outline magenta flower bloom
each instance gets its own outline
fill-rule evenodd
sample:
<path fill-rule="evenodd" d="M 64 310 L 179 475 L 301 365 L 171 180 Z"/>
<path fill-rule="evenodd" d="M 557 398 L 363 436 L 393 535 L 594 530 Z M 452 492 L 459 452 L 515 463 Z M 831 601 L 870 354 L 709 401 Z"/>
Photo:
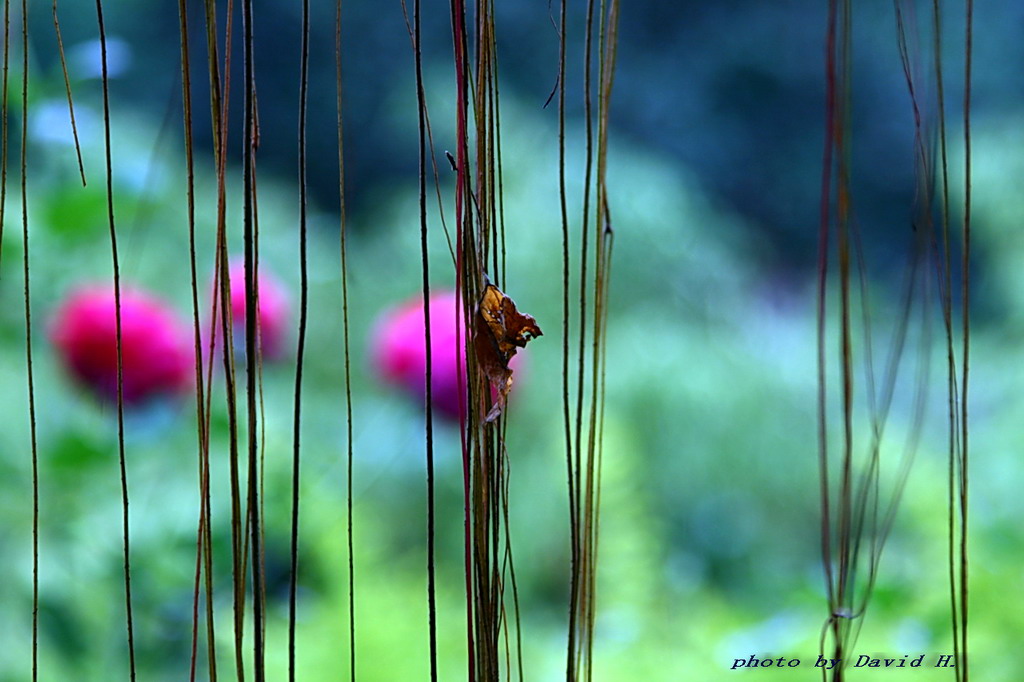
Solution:
<path fill-rule="evenodd" d="M 288 297 L 283 286 L 278 279 L 268 272 L 265 266 L 260 265 L 258 277 L 258 339 L 261 344 L 262 357 L 266 360 L 276 360 L 283 356 L 289 315 Z M 236 259 L 230 265 L 231 306 L 232 334 L 236 349 L 244 349 L 245 343 L 246 301 L 245 272 L 244 262 Z M 220 325 L 218 323 L 215 333 L 219 339 L 220 333 Z"/>
<path fill-rule="evenodd" d="M 426 346 L 424 335 L 425 329 L 422 296 L 417 296 L 382 313 L 375 326 L 371 342 L 373 366 L 378 377 L 384 383 L 397 386 L 422 403 L 425 396 Z M 459 312 L 456 308 L 456 295 L 454 291 L 433 293 L 429 301 L 431 331 L 432 399 L 434 410 L 453 421 L 460 418 L 459 402 L 465 403 L 465 357 L 466 329 L 457 339 L 456 326 Z M 516 355 L 511 362 L 512 367 L 521 367 L 520 356 Z M 497 393 L 492 390 L 492 398 L 497 399 Z"/>
<path fill-rule="evenodd" d="M 373 364 L 379 378 L 385 383 L 397 386 L 422 402 L 425 395 L 426 346 L 422 296 L 417 296 L 383 313 L 378 320 L 372 339 Z M 434 409 L 452 420 L 458 420 L 460 396 L 465 389 L 465 378 L 459 381 L 459 367 L 464 367 L 465 328 L 457 345 L 456 332 L 457 315 L 455 291 L 434 293 L 429 300 L 431 331 L 432 398 Z"/>
<path fill-rule="evenodd" d="M 194 354 L 190 331 L 166 304 L 143 292 L 122 287 L 121 296 L 121 319 L 123 395 L 125 404 L 137 404 L 158 396 L 178 394 L 190 386 L 194 375 Z M 53 316 L 50 325 L 50 339 L 68 373 L 102 400 L 117 401 L 117 338 L 115 298 L 112 286 L 93 286 L 78 289 L 69 296 Z"/>

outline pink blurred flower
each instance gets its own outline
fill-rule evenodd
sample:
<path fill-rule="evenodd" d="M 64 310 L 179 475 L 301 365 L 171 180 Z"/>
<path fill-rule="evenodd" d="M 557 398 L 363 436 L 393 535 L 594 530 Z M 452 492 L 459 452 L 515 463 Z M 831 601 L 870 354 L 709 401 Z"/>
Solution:
<path fill-rule="evenodd" d="M 194 369 L 194 352 L 188 328 L 179 321 L 171 308 L 148 294 L 137 290 L 121 288 L 121 317 L 123 397 L 126 404 L 139 403 L 162 394 L 176 394 L 191 386 Z M 115 297 L 112 286 L 92 286 L 76 289 L 65 301 L 53 316 L 50 326 L 50 337 L 66 370 L 77 380 L 102 399 L 117 401 L 117 342 Z"/>
<path fill-rule="evenodd" d="M 423 401 L 425 396 L 426 345 L 424 336 L 425 328 L 422 297 L 417 296 L 387 310 L 378 317 L 371 342 L 373 366 L 379 379 L 385 383 L 399 387 L 419 401 Z M 467 330 L 462 330 L 460 338 L 456 338 L 457 309 L 455 291 L 434 292 L 429 301 L 431 332 L 432 397 L 434 410 L 452 420 L 458 420 L 460 399 L 465 403 L 464 348 Z M 520 359 L 518 355 L 511 360 L 518 380 Z"/>
<path fill-rule="evenodd" d="M 422 296 L 418 296 L 386 311 L 378 319 L 372 339 L 373 362 L 380 380 L 399 387 L 421 401 L 425 398 L 426 344 Z M 457 349 L 456 328 L 457 315 L 455 291 L 434 293 L 429 300 L 431 331 L 432 396 L 433 408 L 452 420 L 458 420 L 460 395 L 464 389 L 465 381 L 459 382 L 459 366 L 464 367 L 464 351 L 460 344 Z M 466 332 L 463 328 L 460 340 L 464 345 Z"/>
<path fill-rule="evenodd" d="M 277 360 L 283 355 L 289 314 L 288 298 L 282 283 L 261 264 L 258 276 L 258 333 L 263 360 Z M 236 258 L 230 266 L 231 307 L 232 333 L 235 347 L 244 350 L 245 344 L 246 300 L 246 286 L 244 262 Z M 219 322 L 214 331 L 218 339 L 220 335 Z"/>

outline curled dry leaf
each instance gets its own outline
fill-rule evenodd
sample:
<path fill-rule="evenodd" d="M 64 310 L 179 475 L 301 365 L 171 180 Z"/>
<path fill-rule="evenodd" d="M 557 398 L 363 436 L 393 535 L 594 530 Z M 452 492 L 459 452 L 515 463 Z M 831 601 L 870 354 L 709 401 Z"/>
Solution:
<path fill-rule="evenodd" d="M 488 281 L 474 319 L 474 346 L 478 362 L 496 393 L 494 403 L 484 422 L 492 422 L 501 414 L 513 382 L 512 371 L 509 367 L 509 362 L 519 348 L 525 347 L 530 340 L 543 334 L 532 316 L 518 311 L 513 300 Z"/>

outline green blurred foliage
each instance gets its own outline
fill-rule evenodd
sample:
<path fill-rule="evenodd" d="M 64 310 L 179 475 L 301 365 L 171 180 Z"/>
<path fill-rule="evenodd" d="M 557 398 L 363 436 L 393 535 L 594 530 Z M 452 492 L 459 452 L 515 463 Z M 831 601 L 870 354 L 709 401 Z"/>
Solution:
<path fill-rule="evenodd" d="M 798 656 L 807 680 L 825 610 L 818 554 L 813 287 L 768 269 L 761 230 L 709 199 L 699 179 L 652 151 L 615 143 L 611 151 L 615 248 L 608 339 L 607 411 L 603 456 L 600 587 L 595 680 L 719 679 L 737 657 Z M 56 126 L 65 105 L 52 80 L 38 86 L 30 118 L 29 237 L 40 472 L 40 664 L 44 679 L 109 679 L 126 671 L 120 494 L 114 409 L 97 403 L 61 373 L 45 336 L 48 317 L 68 290 L 83 282 L 108 281 L 112 273 L 97 101 L 84 94 L 77 105 L 89 185 L 80 186 L 72 148 Z M 376 383 L 367 358 L 373 322 L 381 311 L 416 294 L 420 282 L 415 178 L 407 177 L 361 202 L 349 239 L 351 348 L 354 402 L 356 594 L 360 681 L 423 679 L 427 665 L 422 414 L 419 406 Z M 503 99 L 503 176 L 507 263 L 506 290 L 546 331 L 527 351 L 509 411 L 512 528 L 527 679 L 557 678 L 563 666 L 568 554 L 561 411 L 561 244 L 554 121 L 510 97 Z M 1008 185 L 1020 164 L 995 151 L 1020 138 L 1014 120 L 979 130 L 975 181 L 979 248 L 986 267 L 979 284 L 1004 325 L 982 320 L 976 339 L 975 450 L 978 458 L 973 542 L 974 666 L 979 679 L 1010 679 L 1013 644 L 1024 630 L 1022 616 L 1005 601 L 1024 555 L 1016 448 L 1020 299 L 1016 195 Z M 347 668 L 347 557 L 345 551 L 345 441 L 339 231 L 336 206 L 313 205 L 310 224 L 310 320 L 304 400 L 299 652 L 300 679 L 340 679 Z M 127 442 L 136 645 L 142 679 L 181 680 L 189 669 L 198 498 L 194 405 L 189 400 L 128 415 Z M 28 679 L 31 603 L 31 468 L 25 392 L 21 207 L 14 191 L 8 197 L 0 272 L 0 379 L 10 398 L 0 430 L 0 664 L 0 681 Z M 857 651 L 948 654 L 949 624 L 945 577 L 945 470 L 941 400 L 932 400 L 923 440 Z M 192 317 L 183 154 L 158 135 L 153 121 L 126 108 L 114 112 L 114 190 L 122 276 L 126 282 L 158 292 L 187 320 Z M 263 373 L 266 548 L 270 679 L 281 679 L 285 664 L 293 358 L 292 354 Z M 456 679 L 463 669 L 462 478 L 457 429 L 438 424 L 438 612 L 442 679 Z M 212 430 L 218 664 L 225 675 L 232 667 L 227 419 L 220 368 L 216 369 Z M 268 174 L 260 178 L 260 262 L 284 280 L 298 303 L 297 189 Z M 211 288 L 215 217 L 211 161 L 203 155 L 197 173 L 198 294 L 206 306 Z M 453 269 L 437 211 L 431 211 L 431 262 L 435 288 L 451 286 Z M 451 139 L 451 97 L 436 77 L 431 108 L 436 139 Z M 905 395 L 891 415 L 886 453 L 895 455 L 912 421 Z M 233 172 L 228 211 L 231 251 L 241 253 L 239 187 Z M 396 104 L 384 118 L 397 140 L 414 141 L 409 113 Z M 871 287 L 880 326 L 896 315 L 895 295 L 882 284 Z M 571 201 L 579 207 L 582 149 L 571 146 Z M 792 672 L 763 669 L 735 674 L 789 680 Z M 900 679 L 946 679 L 942 671 L 922 669 Z M 572 247 L 579 247 L 579 208 L 574 208 Z M 940 396 L 942 369 L 935 369 L 930 395 Z M 858 671 L 856 679 L 881 679 L 888 671 Z M 442 168 L 442 196 L 450 205 L 450 181 Z"/>

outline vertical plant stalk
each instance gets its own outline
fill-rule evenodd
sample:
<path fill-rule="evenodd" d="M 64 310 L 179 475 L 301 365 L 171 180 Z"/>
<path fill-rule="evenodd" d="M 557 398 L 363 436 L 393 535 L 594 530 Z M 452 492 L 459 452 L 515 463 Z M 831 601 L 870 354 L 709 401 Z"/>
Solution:
<path fill-rule="evenodd" d="M 593 648 L 596 613 L 601 478 L 606 345 L 605 332 L 607 327 L 613 236 L 609 206 L 607 175 L 607 162 L 610 108 L 615 69 L 619 10 L 619 0 L 601 1 L 598 34 L 599 53 L 597 138 L 596 163 L 594 242 L 596 251 L 593 284 L 593 324 L 591 348 L 589 389 L 591 396 L 587 440 L 587 468 L 584 509 L 584 529 L 582 553 L 587 566 L 583 574 L 584 595 L 581 600 L 585 617 L 585 635 L 582 661 L 586 681 L 591 681 L 593 674 Z M 588 34 L 592 29 L 592 19 L 588 16 Z M 588 150 L 587 163 L 588 169 L 592 153 Z M 588 148 L 591 143 L 588 123 Z M 586 187 L 590 186 L 588 171 Z M 581 283 L 585 279 L 581 270 Z"/>
<path fill-rule="evenodd" d="M 309 31 L 309 0 L 302 0 L 302 32 L 300 66 L 298 147 L 299 200 L 300 265 L 300 312 L 294 393 L 292 493 L 288 635 L 288 670 L 289 682 L 295 682 L 296 620 L 298 569 L 300 473 L 301 398 L 308 309 L 307 232 L 307 153 L 306 127 L 308 92 Z"/>
<path fill-rule="evenodd" d="M 465 312 L 471 305 L 467 299 L 472 294 L 465 289 L 465 240 L 472 223 L 472 211 L 467 208 L 468 181 L 467 80 L 468 60 L 466 53 L 467 45 L 465 0 L 450 0 L 453 41 L 454 63 L 456 83 L 456 164 L 455 215 L 457 223 L 455 256 L 456 260 L 456 345 L 467 349 L 467 366 L 457 366 L 457 378 L 460 386 L 464 378 L 468 390 L 465 396 L 460 395 L 460 426 L 463 467 L 464 509 L 464 570 L 466 590 L 467 678 L 469 682 L 475 682 L 477 678 L 477 643 L 475 634 L 473 525 L 471 433 L 477 418 L 472 408 L 474 392 L 470 382 L 472 361 L 467 340 L 469 315 Z"/>
<path fill-rule="evenodd" d="M 566 79 L 567 3 L 560 4 L 558 80 L 554 94 L 558 95 L 559 198 L 561 213 L 563 264 L 562 377 L 570 540 L 570 584 L 566 662 L 566 680 L 593 679 L 593 635 L 596 617 L 597 566 L 605 360 L 605 336 L 613 232 L 608 208 L 607 171 L 608 124 L 617 44 L 618 2 L 588 2 L 584 27 L 583 74 L 584 142 L 579 275 L 576 309 L 579 317 L 575 364 L 575 407 L 570 400 L 573 390 L 570 382 L 571 346 L 570 274 L 572 270 L 568 210 L 566 135 Z M 592 74 L 596 51 L 598 73 L 596 85 Z M 594 96 L 597 91 L 596 136 Z"/>
<path fill-rule="evenodd" d="M 578 607 L 580 576 L 581 551 L 579 509 L 579 452 L 574 448 L 577 440 L 573 438 L 573 420 L 571 408 L 571 389 L 569 377 L 570 349 L 570 254 L 566 162 L 566 75 L 567 5 L 566 0 L 561 0 L 558 29 L 559 35 L 559 59 L 557 88 L 558 100 L 558 172 L 562 241 L 562 401 L 565 436 L 570 541 L 570 570 L 568 628 L 566 664 L 566 679 L 571 682 L 578 680 L 577 665 Z"/>
<path fill-rule="evenodd" d="M 4 11 L 3 22 L 2 92 L 0 96 L 0 260 L 2 260 L 3 244 L 3 236 L 6 212 L 8 156 L 9 140 L 8 129 L 10 42 L 10 0 L 3 0 Z M 23 102 L 22 116 L 24 116 L 26 102 Z M 27 24 L 23 28 L 23 34 L 27 33 Z M 24 99 L 27 99 L 27 87 L 25 87 Z M 22 132 L 22 137 L 27 136 L 27 129 Z M 27 77 L 27 68 L 23 73 L 23 78 Z M 27 55 L 24 55 L 24 61 L 27 61 Z"/>
<path fill-rule="evenodd" d="M 74 143 L 82 185 L 86 187 L 86 179 L 79 140 L 72 94 L 59 22 L 57 0 L 53 0 L 52 8 L 53 20 L 59 56 L 65 89 Z"/>
<path fill-rule="evenodd" d="M 971 111 L 973 48 L 973 0 L 965 0 L 965 40 L 963 109 L 964 163 L 964 199 L 961 254 L 962 360 L 959 424 L 960 458 L 950 485 L 956 480 L 957 493 L 955 503 L 959 541 L 955 549 L 957 566 L 952 610 L 959 615 L 958 641 L 956 645 L 955 666 L 958 682 L 967 682 L 969 677 L 968 638 L 969 606 L 968 498 L 969 464 L 968 398 L 970 361 L 970 276 L 972 199 L 971 144 Z"/>
<path fill-rule="evenodd" d="M 494 423 L 480 418 L 490 406 L 489 390 L 474 353 L 474 326 L 484 281 L 504 280 L 505 241 L 502 214 L 496 35 L 492 1 L 478 0 L 473 17 L 476 30 L 470 35 L 464 3 L 452 0 L 452 19 L 456 67 L 458 151 L 451 163 L 457 173 L 456 206 L 459 228 L 455 253 L 460 320 L 458 336 L 466 330 L 467 411 L 463 423 L 463 454 L 466 518 L 466 564 L 469 679 L 496 680 L 500 675 L 502 630 L 506 626 L 505 583 L 511 577 L 516 613 L 518 608 L 508 523 L 508 457 L 504 440 L 505 420 Z M 585 54 L 585 97 L 588 125 L 581 250 L 582 260 L 578 307 L 580 318 L 575 392 L 570 385 L 570 250 L 566 164 L 566 4 L 562 4 L 559 31 L 559 179 L 563 242 L 563 413 L 565 418 L 566 466 L 570 503 L 570 597 L 566 679 L 576 680 L 582 668 L 591 676 L 596 574 L 600 448 L 600 424 L 603 414 L 603 366 L 609 255 L 612 238 L 605 177 L 608 106 L 612 86 L 618 4 L 601 3 L 598 38 L 600 66 L 597 147 L 595 152 L 592 63 L 596 4 L 590 5 Z M 508 630 L 504 631 L 505 674 L 511 675 L 511 645 Z M 590 230 L 594 228 L 594 253 L 589 252 Z M 475 66 L 469 67 L 470 43 L 475 55 Z M 468 154 L 471 142 L 476 154 Z"/>
<path fill-rule="evenodd" d="M 846 53 L 849 39 L 848 8 L 843 0 L 830 0 L 829 6 L 825 61 L 826 67 L 826 132 L 822 178 L 821 212 L 819 229 L 817 323 L 818 361 L 818 439 L 821 506 L 821 532 L 822 560 L 825 573 L 829 614 L 822 632 L 821 649 L 824 654 L 827 634 L 831 634 L 833 643 L 832 658 L 843 660 L 849 614 L 844 610 L 846 570 L 842 568 L 837 576 L 835 569 L 830 461 L 828 435 L 828 401 L 826 347 L 827 280 L 828 276 L 832 214 L 831 197 L 834 165 L 838 155 L 840 167 L 845 161 L 843 146 L 849 84 L 842 55 Z M 846 174 L 839 170 L 838 230 L 845 231 L 847 205 Z M 838 543 L 840 548 L 849 547 L 842 529 L 845 522 L 845 515 L 840 511 Z M 837 682 L 843 679 L 842 667 L 838 665 L 831 675 Z M 849 480 L 848 463 L 843 469 L 843 480 Z M 839 510 L 846 508 L 845 500 L 840 492 Z M 843 448 L 843 460 L 848 462 L 849 449 Z M 839 29 L 841 5 L 843 9 L 842 34 Z M 848 416 L 848 401 L 843 400 L 844 414 Z M 844 354 L 843 363 L 845 377 L 848 366 Z M 845 556 L 840 556 L 840 562 L 845 568 Z M 840 273 L 841 278 L 849 275 L 847 270 Z M 843 308 L 844 319 L 848 319 L 848 311 Z M 823 669 L 822 680 L 828 675 Z"/>
<path fill-rule="evenodd" d="M 938 146 L 940 157 L 937 177 L 939 196 L 938 206 L 941 217 L 941 238 L 931 237 L 937 251 L 936 271 L 940 292 L 941 309 L 944 326 L 947 374 L 948 438 L 948 514 L 947 518 L 948 572 L 955 680 L 962 682 L 969 679 L 968 648 L 968 599 L 969 595 L 968 564 L 968 390 L 970 343 L 970 269 L 971 169 L 970 123 L 973 26 L 973 2 L 966 1 L 963 114 L 965 163 L 964 170 L 964 194 L 959 291 L 961 310 L 960 345 L 958 349 L 954 316 L 954 298 L 956 286 L 953 264 L 956 247 L 952 239 L 946 123 L 946 102 L 942 60 L 943 26 L 940 2 L 933 0 L 931 8 L 933 39 L 933 67 L 936 86 L 936 105 L 938 112 Z M 922 163 L 927 163 L 924 144 L 920 142 Z M 958 377 L 957 359 L 963 364 Z M 908 85 L 913 86 L 907 69 Z M 900 25 L 901 41 L 905 39 Z M 901 44 L 901 53 L 907 51 Z"/>
<path fill-rule="evenodd" d="M 501 588 L 499 594 L 499 630 L 503 629 L 503 639 L 506 679 L 512 680 L 512 667 L 514 658 L 519 681 L 525 680 L 522 640 L 522 625 L 520 603 L 512 541 L 509 511 L 511 468 L 505 444 L 508 422 L 502 419 L 499 428 L 495 430 L 496 446 L 499 456 L 495 489 L 501 504 L 496 506 L 495 517 L 494 563 Z M 487 61 L 490 77 L 484 104 L 493 129 L 488 141 L 487 154 L 490 160 L 486 177 L 493 194 L 488 218 L 491 234 L 491 272 L 496 282 L 503 286 L 507 280 L 506 269 L 506 230 L 504 210 L 504 197 L 500 95 L 500 82 L 494 0 L 486 0 L 488 21 L 485 40 L 481 48 Z M 505 587 L 511 585 L 511 615 L 507 603 Z M 514 628 L 514 651 L 511 633 Z"/>
<path fill-rule="evenodd" d="M 932 148 L 933 131 L 930 108 L 922 108 L 917 64 L 911 46 L 917 33 L 915 3 L 893 0 L 898 50 L 910 100 L 914 128 L 913 161 L 917 183 L 911 252 L 906 272 L 898 321 L 893 330 L 881 384 L 876 382 L 866 263 L 857 227 L 852 215 L 850 131 L 851 127 L 852 5 L 848 0 L 834 0 L 830 4 L 826 46 L 826 134 L 823 165 L 818 264 L 818 449 L 821 504 L 821 546 L 829 612 L 822 631 L 820 647 L 823 656 L 831 638 L 831 658 L 845 659 L 857 637 L 877 580 L 883 548 L 891 531 L 917 447 L 925 413 L 929 346 L 930 273 L 922 264 L 939 253 L 934 220 L 936 171 Z M 940 26 L 937 2 L 933 3 L 934 65 L 938 99 L 938 147 L 941 153 L 942 268 L 935 262 L 946 332 L 949 375 L 951 498 L 952 509 L 952 464 L 959 449 L 956 374 L 953 346 L 948 225 L 948 197 Z M 910 425 L 892 483 L 883 484 L 882 439 L 892 405 L 913 316 L 921 317 L 918 358 Z M 828 424 L 830 392 L 827 385 L 827 305 L 831 231 L 835 230 L 838 289 L 838 408 L 843 418 L 837 470 L 832 472 Z M 854 312 L 859 308 L 863 337 L 861 355 L 866 375 L 866 399 L 870 432 L 866 456 L 856 454 L 862 449 L 854 417 L 856 400 L 862 395 L 854 393 Z M 830 672 L 822 671 L 822 679 L 843 680 L 846 674 L 841 664 Z M 851 287 L 851 277 L 857 277 L 857 287 Z"/>
<path fill-rule="evenodd" d="M 432 402 L 433 398 L 432 381 L 433 377 L 430 296 L 430 274 L 428 252 L 427 196 L 426 191 L 427 110 L 423 78 L 422 59 L 421 1 L 414 0 L 413 21 L 413 42 L 415 71 L 417 91 L 418 131 L 418 188 L 425 353 L 425 451 L 427 514 L 427 555 L 426 560 L 427 578 L 428 627 L 430 682 L 438 682 L 437 642 L 435 508 L 433 417 Z"/>
<path fill-rule="evenodd" d="M 242 16 L 245 86 L 243 148 L 243 213 L 246 309 L 245 331 L 247 419 L 248 431 L 248 505 L 247 523 L 252 554 L 253 656 L 254 679 L 258 682 L 265 681 L 264 606 L 265 587 L 262 560 L 262 529 L 259 481 L 259 441 L 257 401 L 258 349 L 258 274 L 257 229 L 255 199 L 255 157 L 257 145 L 256 99 L 254 65 L 252 0 L 242 0 Z"/>
<path fill-rule="evenodd" d="M 136 675 L 136 668 L 132 603 L 130 557 L 129 500 L 125 450 L 124 397 L 120 267 L 118 253 L 113 196 L 110 105 L 109 98 L 109 82 L 106 35 L 102 5 L 102 0 L 96 0 L 97 19 L 101 52 L 101 79 L 103 95 L 106 188 L 108 223 L 111 248 L 115 302 L 116 335 L 118 449 L 122 497 L 122 519 L 126 620 L 130 679 L 134 682 Z"/>
<path fill-rule="evenodd" d="M 195 168 L 193 151 L 191 85 L 191 67 L 186 0 L 179 0 L 179 26 L 182 76 L 183 128 L 185 148 L 187 183 L 186 187 L 193 322 L 193 338 L 196 363 L 196 407 L 198 448 L 199 514 L 193 601 L 193 626 L 190 663 L 190 682 L 196 679 L 199 627 L 200 581 L 205 574 L 205 602 L 207 671 L 211 682 L 217 681 L 213 588 L 212 542 L 210 533 L 211 515 L 209 451 L 209 426 L 206 387 L 210 382 L 204 382 L 204 368 L 198 287 L 197 256 L 195 234 Z"/>
<path fill-rule="evenodd" d="M 39 507 L 40 495 L 32 340 L 29 219 L 27 193 L 28 97 L 29 69 L 28 53 L 27 6 L 26 0 L 22 0 L 22 67 L 20 153 L 20 187 L 23 251 L 23 283 L 26 359 L 26 373 L 32 481 L 32 618 L 31 651 L 32 681 L 38 682 L 39 617 L 39 538 L 40 526 Z M 5 1 L 4 34 L 5 49 L 4 54 L 3 133 L 4 137 L 2 191 L 0 201 L 0 227 L 3 224 L 3 208 L 6 198 L 6 165 L 8 56 L 9 32 L 9 4 Z"/>
<path fill-rule="evenodd" d="M 346 432 L 346 535 L 348 566 L 348 630 L 350 682 L 356 682 L 356 607 L 353 506 L 354 483 L 353 470 L 354 456 L 350 348 L 350 331 L 348 305 L 347 233 L 344 156 L 342 68 L 341 50 L 342 6 L 341 0 L 336 1 L 335 42 L 335 56 L 337 135 L 339 179 L 338 183 L 341 280 L 343 326 Z"/>
<path fill-rule="evenodd" d="M 580 226 L 580 269 L 578 295 L 579 325 L 578 334 L 575 421 L 574 442 L 577 455 L 575 476 L 577 508 L 576 514 L 582 526 L 576 531 L 579 545 L 578 610 L 577 626 L 579 631 L 574 667 L 589 680 L 592 643 L 590 587 L 594 584 L 591 579 L 595 568 L 591 560 L 589 530 L 593 500 L 594 447 L 588 447 L 584 458 L 583 424 L 584 418 L 584 397 L 587 385 L 587 364 L 588 262 L 590 238 L 590 220 L 594 158 L 594 125 L 592 72 L 595 0 L 587 0 L 584 30 L 583 71 L 584 131 L 585 141 L 582 210 Z"/>
<path fill-rule="evenodd" d="M 231 284 L 226 229 L 226 168 L 228 152 L 228 128 L 231 85 L 231 62 L 233 27 L 233 0 L 226 0 L 223 79 L 221 79 L 215 0 L 204 0 L 206 41 L 210 91 L 210 104 L 214 159 L 216 170 L 216 238 L 214 275 L 215 293 L 212 307 L 208 385 L 212 385 L 213 353 L 218 324 L 223 345 L 220 350 L 225 380 L 225 398 L 228 421 L 229 449 L 228 455 L 231 517 L 233 648 L 236 679 L 241 682 L 246 678 L 243 652 L 246 584 L 246 561 L 247 543 L 244 538 L 241 504 L 237 396 L 233 328 L 230 317 L 231 305 Z M 208 394 L 207 410 L 209 415 L 212 387 Z"/>
<path fill-rule="evenodd" d="M 256 377 L 258 437 L 258 491 L 259 519 L 265 518 L 265 477 L 266 427 L 263 374 L 262 333 L 257 313 L 256 328 Z M 253 183 L 253 192 L 254 252 L 256 256 L 254 263 L 254 270 L 258 282 L 259 272 L 259 235 L 258 188 L 254 172 Z M 261 522 L 259 527 L 260 541 L 259 555 L 254 555 L 254 560 L 259 562 L 261 571 L 265 576 L 265 525 Z M 266 581 L 264 577 L 259 597 L 265 614 L 266 610 Z M 266 642 L 267 619 L 265 615 L 262 621 L 262 639 Z M 258 284 L 255 307 L 259 310 Z M 258 143 L 259 134 L 257 116 L 257 130 L 255 134 Z"/>
<path fill-rule="evenodd" d="M 464 536 L 467 619 L 468 680 L 497 681 L 502 667 L 502 627 L 506 627 L 505 572 L 511 564 L 508 530 L 504 523 L 507 513 L 507 453 L 503 437 L 504 420 L 483 419 L 491 407 L 490 385 L 476 357 L 474 331 L 484 284 L 504 271 L 503 253 L 499 252 L 497 177 L 497 75 L 495 25 L 491 1 L 478 0 L 470 16 L 462 0 L 451 0 L 457 100 L 457 155 L 451 162 L 457 174 L 455 201 L 458 229 L 455 248 L 457 325 L 456 341 L 465 351 L 466 365 L 459 368 L 459 380 L 466 378 L 465 408 L 460 419 L 463 456 L 465 524 Z M 509 669 L 511 653 L 506 635 L 505 668 Z M 424 142 L 429 131 L 429 120 L 423 116 Z"/>
<path fill-rule="evenodd" d="M 962 435 L 959 428 L 958 397 L 959 387 L 957 383 L 956 356 L 953 328 L 952 265 L 952 246 L 950 232 L 950 203 L 944 82 L 942 60 L 942 16 L 939 0 L 933 0 L 932 6 L 934 69 L 937 86 L 937 102 L 939 122 L 940 174 L 941 186 L 941 262 L 938 266 L 941 302 L 946 344 L 948 424 L 948 446 L 947 553 L 954 669 L 955 678 L 961 682 L 966 674 L 966 666 L 961 656 L 961 630 L 960 595 L 957 574 L 957 556 L 958 552 L 956 516 L 956 488 L 959 445 Z"/>

